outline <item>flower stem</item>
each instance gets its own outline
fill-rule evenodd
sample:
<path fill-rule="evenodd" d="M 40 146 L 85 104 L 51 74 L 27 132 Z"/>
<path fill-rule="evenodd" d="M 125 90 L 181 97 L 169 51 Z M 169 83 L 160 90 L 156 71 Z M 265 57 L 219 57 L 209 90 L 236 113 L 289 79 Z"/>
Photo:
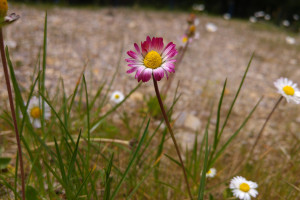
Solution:
<path fill-rule="evenodd" d="M 192 196 L 190 189 L 189 183 L 188 181 L 187 174 L 185 169 L 184 164 L 182 160 L 179 148 L 176 141 L 175 137 L 168 119 L 167 115 L 165 111 L 158 87 L 157 82 L 153 76 L 153 81 L 156 94 L 161 110 L 165 121 L 170 133 L 172 139 L 178 156 L 180 161 L 184 176 L 188 191 L 189 195 L 191 200 L 193 199 Z"/>
<path fill-rule="evenodd" d="M 275 110 L 278 106 L 281 101 L 282 101 L 283 97 L 282 95 L 278 100 L 269 114 L 260 131 L 252 148 L 249 154 L 249 158 L 250 158 L 258 142 L 261 137 L 264 130 L 266 126 L 266 125 L 270 119 Z"/>
<path fill-rule="evenodd" d="M 11 111 L 16 137 L 18 149 L 20 168 L 21 172 L 22 192 L 22 199 L 25 200 L 25 184 L 24 180 L 25 180 L 24 174 L 23 161 L 21 145 L 19 132 L 18 131 L 16 116 L 15 111 L 13 100 L 12 93 L 9 76 L 7 64 L 5 54 L 4 44 L 3 33 L 2 28 L 0 28 L 0 49 L 2 62 L 4 73 L 7 89 L 9 100 Z"/>

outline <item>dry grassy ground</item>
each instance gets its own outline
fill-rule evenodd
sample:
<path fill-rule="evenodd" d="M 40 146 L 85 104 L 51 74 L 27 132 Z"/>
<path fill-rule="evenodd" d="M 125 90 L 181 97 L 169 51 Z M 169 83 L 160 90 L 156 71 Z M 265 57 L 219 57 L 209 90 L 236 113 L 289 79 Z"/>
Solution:
<path fill-rule="evenodd" d="M 212 188 L 216 184 L 219 195 L 214 197 L 222 200 L 222 192 L 225 186 L 218 183 L 230 178 L 240 170 L 239 165 L 252 144 L 260 128 L 266 117 L 279 97 L 273 84 L 278 77 L 285 76 L 299 83 L 300 72 L 299 68 L 300 60 L 300 37 L 295 36 L 297 41 L 296 45 L 286 45 L 285 38 L 288 33 L 271 25 L 262 23 L 252 24 L 246 21 L 234 20 L 226 21 L 218 17 L 199 15 L 200 24 L 196 27 L 200 34 L 200 38 L 192 42 L 181 65 L 176 71 L 175 81 L 169 92 L 170 96 L 169 103 L 176 87 L 176 82 L 180 80 L 179 92 L 182 96 L 175 108 L 175 114 L 181 116 L 175 131 L 181 139 L 189 144 L 194 140 L 190 138 L 194 133 L 194 126 L 202 133 L 209 114 L 209 103 L 213 98 L 216 104 L 221 92 L 223 81 L 228 77 L 228 82 L 222 116 L 225 116 L 229 103 L 233 97 L 252 53 L 256 52 L 246 81 L 224 134 L 226 138 L 236 129 L 261 96 L 265 96 L 263 100 L 247 126 L 240 134 L 223 157 L 219 161 L 216 166 L 219 171 L 217 179 L 209 181 L 208 187 Z M 186 28 L 187 13 L 148 11 L 121 8 L 92 10 L 82 9 L 52 8 L 48 12 L 48 49 L 46 86 L 53 96 L 60 77 L 64 79 L 65 85 L 69 95 L 72 91 L 80 73 L 85 65 L 88 84 L 92 92 L 104 77 L 110 77 L 114 72 L 118 61 L 121 55 L 121 68 L 113 87 L 126 93 L 136 86 L 137 82 L 133 77 L 126 74 L 127 67 L 125 61 L 126 51 L 133 48 L 133 43 L 143 41 L 147 35 L 164 37 L 165 41 L 174 41 L 179 44 L 179 38 Z M 255 160 L 247 167 L 243 169 L 243 174 L 260 185 L 259 192 L 270 199 L 288 199 L 286 193 L 292 192 L 291 200 L 296 198 L 295 191 L 300 195 L 299 168 L 300 164 L 299 149 L 300 134 L 299 125 L 300 121 L 299 106 L 283 102 L 274 114 L 255 153 Z M 27 83 L 30 79 L 37 61 L 38 54 L 42 46 L 43 32 L 44 10 L 23 6 L 16 6 L 11 9 L 21 15 L 21 19 L 13 26 L 8 27 L 5 31 L 6 40 L 10 42 L 10 50 L 17 77 L 25 89 L 29 87 Z M 123 108 L 132 111 L 132 106 L 141 104 L 131 103 L 141 100 L 141 95 L 154 93 L 151 82 L 143 85 Z M 0 72 L 0 86 L 1 104 L 5 103 L 6 93 L 3 73 Z M 207 22 L 212 22 L 218 26 L 217 32 L 211 34 L 204 29 Z M 195 124 L 189 125 L 187 121 L 188 117 L 194 118 Z M 168 170 L 169 174 L 176 176 L 180 173 L 179 169 L 172 172 Z M 118 138 L 126 137 L 121 134 Z"/>

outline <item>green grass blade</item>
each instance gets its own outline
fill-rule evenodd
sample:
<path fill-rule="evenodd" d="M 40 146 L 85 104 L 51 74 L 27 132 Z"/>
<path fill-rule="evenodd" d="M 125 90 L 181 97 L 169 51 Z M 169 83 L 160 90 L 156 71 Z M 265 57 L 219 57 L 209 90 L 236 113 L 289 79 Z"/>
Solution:
<path fill-rule="evenodd" d="M 135 160 L 135 159 L 137 156 L 140 149 L 147 134 L 150 121 L 150 120 L 149 118 L 147 125 L 143 134 L 138 145 L 136 151 L 135 149 L 135 153 L 134 153 L 132 158 L 129 163 L 120 181 L 116 187 L 116 188 L 113 193 L 111 198 L 109 199 L 115 199 L 116 196 L 118 192 L 119 191 L 122 184 L 132 165 Z"/>
<path fill-rule="evenodd" d="M 217 114 L 216 124 L 214 138 L 214 143 L 213 148 L 215 149 L 217 145 L 218 139 L 219 127 L 220 119 L 221 109 L 223 101 L 223 99 L 227 83 L 227 78 L 224 83 L 223 88 L 219 101 L 218 109 Z"/>
<path fill-rule="evenodd" d="M 49 106 L 54 113 L 57 118 L 58 119 L 60 123 L 67 135 L 70 139 L 73 145 L 74 144 L 75 144 L 73 137 L 72 137 L 67 128 L 58 114 L 52 105 L 45 97 L 43 94 L 39 93 L 42 98 Z"/>
<path fill-rule="evenodd" d="M 76 145 L 74 150 L 70 161 L 69 164 L 67 172 L 68 172 L 67 179 L 69 181 L 74 169 L 75 169 L 75 164 L 78 151 L 79 144 L 81 136 L 81 130 L 80 132 L 77 139 Z"/>
<path fill-rule="evenodd" d="M 126 200 L 132 199 L 133 194 L 134 194 L 141 185 L 151 173 L 153 170 L 154 168 L 155 170 L 156 165 L 153 165 L 146 174 L 135 187 L 130 193 L 127 197 Z"/>
<path fill-rule="evenodd" d="M 90 171 L 87 176 L 83 182 L 80 186 L 76 194 L 74 199 L 77 199 L 83 187 L 84 185 L 85 187 L 86 182 L 90 176 L 93 171 L 93 169 L 91 170 Z"/>
<path fill-rule="evenodd" d="M 104 195 L 103 199 L 105 200 L 109 200 L 110 196 L 111 185 L 112 179 L 110 176 L 111 171 L 112 167 L 112 165 L 114 154 L 112 154 L 111 159 L 110 159 L 107 167 L 105 171 L 105 177 L 106 175 L 105 180 L 106 178 L 105 182 L 105 186 Z"/>
<path fill-rule="evenodd" d="M 58 161 L 59 167 L 63 182 L 64 182 L 66 192 L 66 196 L 69 197 L 69 188 L 68 190 L 69 186 L 68 181 L 64 167 L 64 165 L 60 150 L 59 149 L 56 139 L 54 137 L 55 146 L 57 155 L 57 159 Z"/>
<path fill-rule="evenodd" d="M 139 84 L 132 90 L 131 91 L 128 95 L 126 95 L 124 99 L 122 100 L 124 101 L 122 101 L 107 112 L 101 117 L 99 117 L 101 118 L 97 120 L 91 128 L 90 131 L 90 133 L 94 132 L 102 122 L 103 120 L 104 119 L 112 113 L 119 107 L 129 98 L 131 94 L 137 90 L 141 85 L 141 83 Z"/>
<path fill-rule="evenodd" d="M 206 129 L 205 136 L 205 156 L 202 172 L 201 179 L 199 187 L 198 198 L 198 200 L 202 200 L 204 199 L 204 195 L 206 180 L 206 175 L 208 163 L 209 150 L 208 145 L 208 132 Z"/>
<path fill-rule="evenodd" d="M 260 98 L 256 105 L 254 107 L 249 114 L 245 119 L 241 125 L 238 129 L 227 141 L 216 154 L 217 155 L 213 158 L 211 164 L 210 162 L 210 166 L 212 166 L 218 158 L 224 151 L 226 148 L 231 142 L 238 134 L 241 130 L 246 124 L 256 109 L 257 107 L 260 103 L 262 99 L 263 98 Z"/>
<path fill-rule="evenodd" d="M 41 86 L 41 92 L 44 97 L 45 95 L 45 88 L 46 70 L 46 66 L 47 48 L 47 12 L 45 13 L 44 30 L 43 47 L 43 58 L 42 69 Z M 45 103 L 43 99 L 42 100 L 42 115 L 41 119 L 42 129 L 44 133 L 44 129 L 45 123 L 44 125 L 45 115 Z"/>
<path fill-rule="evenodd" d="M 221 130 L 219 134 L 218 135 L 218 141 L 219 141 L 226 125 L 229 118 L 231 114 L 233 107 L 235 104 L 237 97 L 238 97 L 242 87 L 245 79 L 247 75 L 248 71 L 254 56 L 254 52 L 251 57 L 249 62 L 248 63 L 247 67 L 245 71 L 242 79 L 236 94 L 232 103 L 226 117 Z"/>
<path fill-rule="evenodd" d="M 89 106 L 88 93 L 86 81 L 84 73 L 83 75 L 83 83 L 85 88 L 86 102 L 86 107 L 87 123 L 87 132 L 88 138 L 87 145 L 88 143 L 87 149 L 86 160 L 86 164 L 87 174 L 88 172 L 89 167 L 90 163 L 89 161 L 90 159 L 90 143 L 91 145 L 90 140 L 90 111 Z"/>

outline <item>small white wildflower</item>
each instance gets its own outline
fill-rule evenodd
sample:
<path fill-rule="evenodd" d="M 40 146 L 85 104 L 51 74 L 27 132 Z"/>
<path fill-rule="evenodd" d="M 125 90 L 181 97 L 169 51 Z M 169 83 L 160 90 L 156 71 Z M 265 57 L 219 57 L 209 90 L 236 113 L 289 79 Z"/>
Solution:
<path fill-rule="evenodd" d="M 287 20 L 283 20 L 282 25 L 286 27 L 289 27 L 290 26 L 290 22 Z"/>
<path fill-rule="evenodd" d="M 230 189 L 232 189 L 233 195 L 241 200 L 251 200 L 251 197 L 255 197 L 254 198 L 258 195 L 258 191 L 255 189 L 258 187 L 257 183 L 250 181 L 249 181 L 244 178 L 240 176 L 237 176 L 232 179 L 230 183 Z"/>
<path fill-rule="evenodd" d="M 295 38 L 289 36 L 288 35 L 285 39 L 287 43 L 292 45 L 296 43 L 296 42 Z"/>
<path fill-rule="evenodd" d="M 43 112 L 42 111 L 42 99 L 35 96 L 33 96 L 30 100 L 29 102 L 27 111 L 31 122 L 35 128 L 40 128 L 41 126 L 41 117 Z M 49 120 L 51 116 L 51 111 L 49 106 L 44 100 L 44 110 L 45 108 L 44 114 L 44 118 L 45 120 Z"/>
<path fill-rule="evenodd" d="M 252 23 L 256 23 L 257 22 L 257 18 L 253 16 L 252 15 L 249 19 L 250 22 Z"/>
<path fill-rule="evenodd" d="M 206 26 L 206 30 L 209 32 L 216 32 L 218 28 L 215 24 L 211 23 L 207 23 Z"/>
<path fill-rule="evenodd" d="M 114 91 L 111 96 L 110 100 L 113 101 L 113 102 L 118 104 L 119 103 L 124 100 L 124 96 L 122 92 L 118 91 Z"/>
<path fill-rule="evenodd" d="M 217 172 L 215 168 L 211 168 L 207 171 L 206 176 L 206 177 L 211 178 L 215 177 L 216 173 Z"/>
<path fill-rule="evenodd" d="M 280 78 L 274 82 L 275 87 L 278 89 L 278 93 L 282 95 L 282 96 L 286 98 L 287 102 L 289 102 L 291 101 L 297 104 L 300 104 L 300 92 L 298 88 L 297 89 L 297 84 L 290 80 L 286 78 Z"/>
<path fill-rule="evenodd" d="M 223 16 L 224 19 L 226 20 L 230 20 L 231 18 L 231 14 L 229 13 L 225 13 Z"/>
<path fill-rule="evenodd" d="M 264 17 L 265 20 L 267 21 L 271 20 L 271 16 L 268 14 L 267 13 Z"/>
<path fill-rule="evenodd" d="M 264 17 L 265 16 L 265 12 L 263 11 L 257 11 L 259 12 L 255 12 L 254 15 L 256 18 Z"/>
<path fill-rule="evenodd" d="M 203 4 L 194 4 L 192 7 L 192 9 L 196 11 L 200 11 L 200 12 L 205 10 L 205 5 Z"/>

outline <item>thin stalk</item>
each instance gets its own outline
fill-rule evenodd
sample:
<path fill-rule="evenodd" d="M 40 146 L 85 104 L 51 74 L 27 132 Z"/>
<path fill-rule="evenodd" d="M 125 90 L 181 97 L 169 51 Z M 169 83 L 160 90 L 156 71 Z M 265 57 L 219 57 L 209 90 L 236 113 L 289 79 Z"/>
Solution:
<path fill-rule="evenodd" d="M 184 176 L 188 191 L 189 195 L 191 200 L 193 199 L 191 193 L 189 184 L 186 171 L 184 165 L 183 161 L 181 157 L 180 151 L 178 146 L 173 132 L 170 124 L 162 102 L 158 86 L 157 82 L 153 76 L 153 81 L 156 94 L 161 110 L 165 121 L 170 133 L 172 139 L 178 156 L 180 161 Z"/>
<path fill-rule="evenodd" d="M 5 54 L 4 45 L 3 32 L 1 27 L 0 29 L 0 49 L 2 62 L 4 73 L 7 89 L 9 100 L 10 107 L 13 121 L 16 137 L 18 149 L 19 160 L 21 173 L 22 193 L 22 199 L 25 200 L 25 180 L 23 162 L 22 152 L 19 132 L 18 130 L 16 117 L 11 88 L 10 81 L 7 64 Z"/>
<path fill-rule="evenodd" d="M 249 154 L 249 158 L 251 156 L 258 142 L 261 137 L 264 130 L 266 126 L 266 125 L 270 119 L 275 110 L 278 106 L 281 101 L 282 101 L 283 97 L 282 95 L 278 100 L 269 114 L 260 131 L 252 148 Z"/>

